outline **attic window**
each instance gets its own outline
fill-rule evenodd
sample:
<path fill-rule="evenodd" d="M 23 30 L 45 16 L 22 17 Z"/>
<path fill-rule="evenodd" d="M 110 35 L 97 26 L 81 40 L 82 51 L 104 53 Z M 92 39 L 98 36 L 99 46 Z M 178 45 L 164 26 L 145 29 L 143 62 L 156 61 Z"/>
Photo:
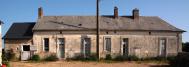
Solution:
<path fill-rule="evenodd" d="M 78 24 L 78 26 L 82 26 L 82 24 Z"/>

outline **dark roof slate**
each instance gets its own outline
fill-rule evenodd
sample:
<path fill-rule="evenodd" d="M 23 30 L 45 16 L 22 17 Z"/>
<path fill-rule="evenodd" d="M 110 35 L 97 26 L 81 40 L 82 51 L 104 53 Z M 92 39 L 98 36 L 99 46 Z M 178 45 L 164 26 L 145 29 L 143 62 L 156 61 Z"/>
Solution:
<path fill-rule="evenodd" d="M 7 32 L 3 38 L 4 39 L 31 39 L 33 35 L 32 28 L 34 27 L 35 23 L 36 22 L 28 22 L 24 23 L 13 23 L 12 25 Z"/>
<path fill-rule="evenodd" d="M 100 19 L 100 29 L 103 30 L 135 30 L 144 31 L 148 30 L 155 31 L 173 31 L 184 32 L 184 30 L 179 29 L 173 26 L 160 18 L 156 16 L 140 16 L 139 22 L 133 21 L 135 20 L 131 17 L 133 16 L 120 16 L 116 19 L 112 17 L 114 16 L 101 16 Z M 44 16 L 38 20 L 36 24 L 33 29 L 34 31 L 37 30 L 92 30 L 96 29 L 96 16 Z"/>

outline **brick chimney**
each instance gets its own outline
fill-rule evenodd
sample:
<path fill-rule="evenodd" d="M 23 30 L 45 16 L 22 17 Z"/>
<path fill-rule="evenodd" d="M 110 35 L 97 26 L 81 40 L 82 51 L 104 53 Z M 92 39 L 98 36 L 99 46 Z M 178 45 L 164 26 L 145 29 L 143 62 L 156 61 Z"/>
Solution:
<path fill-rule="evenodd" d="M 114 10 L 114 18 L 118 18 L 119 14 L 118 16 L 118 9 L 115 5 Z"/>
<path fill-rule="evenodd" d="M 39 9 L 38 7 L 38 18 L 42 18 L 43 16 L 43 10 L 41 6 Z"/>
<path fill-rule="evenodd" d="M 133 15 L 133 19 L 135 20 L 139 20 L 139 10 L 140 9 L 137 8 L 133 9 L 133 13 L 132 11 Z"/>

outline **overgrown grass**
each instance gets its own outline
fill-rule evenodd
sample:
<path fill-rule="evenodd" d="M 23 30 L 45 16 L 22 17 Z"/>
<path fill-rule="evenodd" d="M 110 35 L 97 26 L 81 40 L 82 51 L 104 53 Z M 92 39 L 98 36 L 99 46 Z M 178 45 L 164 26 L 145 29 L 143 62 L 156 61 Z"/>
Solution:
<path fill-rule="evenodd" d="M 58 61 L 58 57 L 54 54 L 52 54 L 48 56 L 43 59 L 43 61 Z"/>
<path fill-rule="evenodd" d="M 82 54 L 79 55 L 72 58 L 68 58 L 65 60 L 70 61 L 98 61 L 98 57 L 97 59 L 96 54 L 92 54 L 89 56 L 85 56 Z"/>
<path fill-rule="evenodd" d="M 30 60 L 33 62 L 39 62 L 41 60 L 39 55 L 33 55 Z"/>

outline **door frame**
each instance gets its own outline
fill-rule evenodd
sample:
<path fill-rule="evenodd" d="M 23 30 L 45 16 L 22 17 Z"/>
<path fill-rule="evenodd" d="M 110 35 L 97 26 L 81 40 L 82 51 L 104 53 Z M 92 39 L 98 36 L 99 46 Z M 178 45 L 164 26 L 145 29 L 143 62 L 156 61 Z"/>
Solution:
<path fill-rule="evenodd" d="M 28 44 L 21 44 L 21 48 L 20 53 L 21 60 L 22 60 L 22 56 L 23 52 L 28 52 L 29 54 L 27 61 L 28 60 L 31 58 L 31 51 L 30 46 L 32 45 Z M 23 46 L 25 46 L 25 45 L 29 46 L 30 51 L 29 49 L 29 51 L 24 51 Z"/>
<path fill-rule="evenodd" d="M 168 56 L 167 55 L 167 51 L 168 39 L 166 38 L 159 38 L 158 45 L 159 49 L 158 47 L 159 51 L 158 49 L 158 55 L 164 57 Z M 165 40 L 165 46 L 164 44 L 165 48 L 165 54 L 163 56 L 161 52 L 161 48 L 160 44 L 161 46 L 160 42 L 161 40 Z"/>
<path fill-rule="evenodd" d="M 91 52 L 92 46 L 91 48 L 92 44 L 91 41 L 92 43 L 92 41 L 90 37 L 82 37 L 82 38 L 81 42 L 82 40 L 81 48 L 81 52 L 84 56 L 85 57 L 86 57 L 86 53 L 85 50 L 86 52 L 85 46 L 85 42 L 84 44 L 85 38 L 88 38 L 90 41 L 90 54 L 91 56 Z"/>
<path fill-rule="evenodd" d="M 64 37 L 62 38 L 57 38 L 57 43 L 58 47 L 56 48 L 58 48 L 58 52 L 57 52 L 59 59 L 63 59 L 66 58 L 65 55 L 66 57 L 65 52 L 65 48 L 66 42 Z M 64 47 L 63 45 L 64 49 L 63 48 L 64 51 L 64 57 L 63 58 L 61 57 L 60 46 L 60 40 L 58 39 L 63 39 L 64 41 Z M 62 49 L 62 48 L 61 47 L 61 49 Z"/>
<path fill-rule="evenodd" d="M 103 53 L 104 51 L 106 55 L 110 54 L 111 56 L 112 52 L 112 37 L 110 36 L 104 36 L 103 41 L 104 42 L 103 47 Z M 106 38 L 110 38 L 111 44 L 110 43 L 111 48 L 110 49 L 111 51 L 110 52 L 106 51 Z"/>
<path fill-rule="evenodd" d="M 127 43 L 128 41 L 127 46 L 127 57 L 129 54 L 129 38 L 121 38 L 121 43 L 120 47 L 121 51 L 121 55 L 124 55 L 123 50 L 124 50 L 123 43 L 124 45 L 123 39 L 127 39 Z"/>

